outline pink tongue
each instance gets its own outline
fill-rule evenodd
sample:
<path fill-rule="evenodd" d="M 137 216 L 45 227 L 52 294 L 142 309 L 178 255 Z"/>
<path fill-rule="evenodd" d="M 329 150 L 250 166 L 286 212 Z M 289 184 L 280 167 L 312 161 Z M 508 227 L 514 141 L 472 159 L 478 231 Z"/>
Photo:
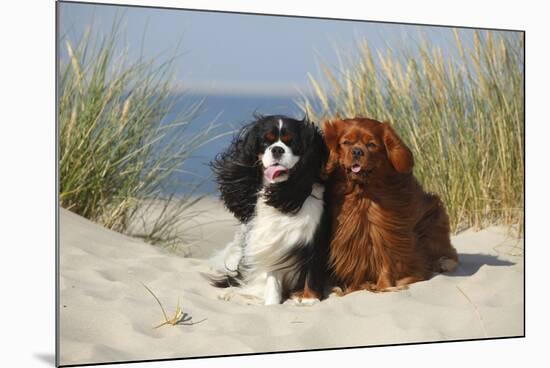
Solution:
<path fill-rule="evenodd" d="M 282 166 L 279 165 L 275 166 L 271 166 L 265 169 L 264 172 L 264 177 L 271 182 L 273 182 L 276 178 L 282 174 L 287 172 L 287 169 Z"/>
<path fill-rule="evenodd" d="M 355 173 L 357 173 L 361 170 L 361 166 L 359 165 L 353 165 L 352 167 L 352 171 Z"/>

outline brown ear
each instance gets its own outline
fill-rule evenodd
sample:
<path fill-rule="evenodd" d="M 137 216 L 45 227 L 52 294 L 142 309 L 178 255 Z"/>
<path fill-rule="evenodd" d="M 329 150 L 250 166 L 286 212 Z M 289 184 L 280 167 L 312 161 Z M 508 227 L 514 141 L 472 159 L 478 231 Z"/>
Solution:
<path fill-rule="evenodd" d="M 389 160 L 396 171 L 400 173 L 410 173 L 414 165 L 414 161 L 412 153 L 410 150 L 399 137 L 388 123 L 383 123 L 383 130 L 384 128 L 383 139 Z"/>
<path fill-rule="evenodd" d="M 338 142 L 339 133 L 339 129 L 340 119 L 334 120 L 325 120 L 322 126 L 323 134 L 325 142 L 329 150 L 334 150 L 337 148 Z"/>
<path fill-rule="evenodd" d="M 328 120 L 324 121 L 322 128 L 324 137 L 325 143 L 329 151 L 329 156 L 327 162 L 325 173 L 327 175 L 333 172 L 338 164 L 338 143 L 340 132 L 340 127 L 344 122 L 337 117 L 336 119 L 332 121 Z"/>

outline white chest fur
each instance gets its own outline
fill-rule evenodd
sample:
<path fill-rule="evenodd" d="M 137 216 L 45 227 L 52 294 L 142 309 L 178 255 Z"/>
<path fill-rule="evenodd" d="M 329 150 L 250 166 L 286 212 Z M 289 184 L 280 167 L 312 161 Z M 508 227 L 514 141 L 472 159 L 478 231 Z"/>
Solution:
<path fill-rule="evenodd" d="M 293 287 L 297 280 L 296 275 L 299 270 L 294 267 L 286 267 L 286 263 L 281 264 L 281 260 L 294 261 L 288 257 L 296 247 L 305 246 L 311 242 L 320 223 L 323 210 L 323 195 L 324 189 L 323 185 L 314 184 L 311 195 L 306 200 L 299 211 L 295 214 L 285 214 L 266 204 L 261 196 L 257 203 L 255 216 L 251 222 L 241 226 L 234 239 L 223 250 L 212 258 L 214 271 L 235 276 L 238 265 L 244 266 L 245 278 L 244 283 L 239 289 L 239 293 L 231 289 L 223 293 L 220 298 L 228 300 L 239 294 L 261 299 L 264 304 L 276 304 L 280 303 L 284 291 L 282 286 Z"/>
<path fill-rule="evenodd" d="M 256 215 L 252 222 L 246 237 L 246 245 L 244 252 L 245 262 L 261 267 L 264 271 L 269 271 L 294 248 L 309 243 L 313 238 L 316 230 L 319 225 L 323 209 L 323 195 L 324 189 L 323 185 L 314 184 L 312 195 L 307 198 L 302 207 L 296 214 L 285 214 L 274 208 L 265 204 L 264 199 L 260 196 L 256 208 Z"/>

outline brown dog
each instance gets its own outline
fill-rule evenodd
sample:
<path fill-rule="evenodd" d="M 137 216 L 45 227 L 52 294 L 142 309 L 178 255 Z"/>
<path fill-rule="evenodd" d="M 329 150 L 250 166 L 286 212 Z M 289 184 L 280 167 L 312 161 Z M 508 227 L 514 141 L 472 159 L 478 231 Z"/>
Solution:
<path fill-rule="evenodd" d="M 323 126 L 326 143 L 330 151 L 327 167 L 328 181 L 327 202 L 332 220 L 332 233 L 330 245 L 330 263 L 336 280 L 346 293 L 362 289 L 377 291 L 392 290 L 414 282 L 430 278 L 433 272 L 453 271 L 458 263 L 457 252 L 451 244 L 449 222 L 443 205 L 438 196 L 425 192 L 411 173 L 414 163 L 412 153 L 397 135 L 389 124 L 363 118 L 328 121 Z"/>

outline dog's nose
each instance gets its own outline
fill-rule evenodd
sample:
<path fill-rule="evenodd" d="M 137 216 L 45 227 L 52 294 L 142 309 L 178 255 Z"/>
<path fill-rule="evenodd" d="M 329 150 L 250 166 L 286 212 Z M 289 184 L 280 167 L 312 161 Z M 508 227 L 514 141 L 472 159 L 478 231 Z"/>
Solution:
<path fill-rule="evenodd" d="M 272 156 L 276 159 L 280 158 L 285 152 L 285 151 L 283 148 L 279 146 L 276 146 L 271 149 Z"/>
<path fill-rule="evenodd" d="M 352 155 L 354 158 L 358 158 L 364 155 L 363 149 L 362 151 L 361 149 L 356 147 L 352 151 Z"/>

